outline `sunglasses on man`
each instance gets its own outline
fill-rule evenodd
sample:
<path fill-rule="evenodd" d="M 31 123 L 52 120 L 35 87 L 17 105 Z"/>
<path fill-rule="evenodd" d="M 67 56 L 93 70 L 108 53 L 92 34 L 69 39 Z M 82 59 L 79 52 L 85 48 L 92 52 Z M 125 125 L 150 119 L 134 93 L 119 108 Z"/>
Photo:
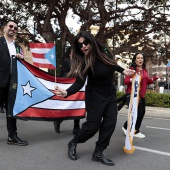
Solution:
<path fill-rule="evenodd" d="M 85 47 L 86 46 L 91 42 L 87 39 L 85 39 L 82 43 L 78 42 L 77 44 L 79 48 L 82 48 L 84 43 Z"/>
<path fill-rule="evenodd" d="M 10 26 L 8 27 L 12 29 L 13 27 L 16 32 L 18 30 L 18 28 L 12 25 L 8 25 Z"/>

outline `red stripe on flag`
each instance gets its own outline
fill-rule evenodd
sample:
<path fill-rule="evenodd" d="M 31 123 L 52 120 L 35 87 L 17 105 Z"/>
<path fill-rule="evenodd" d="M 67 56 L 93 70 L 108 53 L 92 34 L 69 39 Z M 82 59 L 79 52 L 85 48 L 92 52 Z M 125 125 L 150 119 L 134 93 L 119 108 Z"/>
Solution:
<path fill-rule="evenodd" d="M 27 68 L 29 71 L 37 77 L 42 78 L 45 80 L 46 80 L 50 81 L 55 82 L 55 76 L 51 75 L 48 73 L 42 70 L 41 70 L 38 68 L 34 66 L 23 60 L 20 60 Z M 58 83 L 68 84 L 73 83 L 75 82 L 75 78 L 61 78 L 57 77 L 56 80 Z"/>
<path fill-rule="evenodd" d="M 54 45 L 54 43 L 29 43 L 30 48 L 52 48 Z"/>
<path fill-rule="evenodd" d="M 17 115 L 17 117 L 24 117 L 33 118 L 31 117 L 36 118 L 56 118 L 73 117 L 85 117 L 85 113 L 86 111 L 85 109 L 81 109 L 65 110 L 58 110 L 44 109 L 32 108 L 28 108 L 27 110 L 22 113 Z"/>
<path fill-rule="evenodd" d="M 34 53 L 32 51 L 33 58 L 40 58 L 38 59 L 42 58 L 40 59 L 45 59 L 44 54 Z"/>

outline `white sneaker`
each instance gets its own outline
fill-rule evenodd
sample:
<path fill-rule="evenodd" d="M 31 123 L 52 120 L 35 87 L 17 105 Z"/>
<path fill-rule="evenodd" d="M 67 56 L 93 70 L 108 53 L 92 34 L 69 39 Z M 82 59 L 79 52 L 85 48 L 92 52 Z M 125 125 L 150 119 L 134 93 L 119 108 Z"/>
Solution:
<path fill-rule="evenodd" d="M 125 135 L 126 135 L 127 131 L 123 126 L 122 129 Z"/>
<path fill-rule="evenodd" d="M 139 132 L 135 134 L 134 133 L 134 137 L 143 138 L 145 138 L 145 135 L 140 132 Z"/>

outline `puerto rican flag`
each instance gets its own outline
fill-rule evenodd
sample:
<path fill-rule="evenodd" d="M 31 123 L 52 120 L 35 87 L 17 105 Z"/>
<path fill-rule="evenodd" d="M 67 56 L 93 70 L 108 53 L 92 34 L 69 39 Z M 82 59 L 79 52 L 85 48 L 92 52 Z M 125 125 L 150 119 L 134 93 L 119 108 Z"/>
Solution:
<path fill-rule="evenodd" d="M 33 65 L 40 68 L 41 66 L 41 68 L 56 69 L 56 47 L 54 43 L 30 43 L 29 45 L 33 56 Z"/>
<path fill-rule="evenodd" d="M 64 119 L 73 119 L 78 118 L 76 119 L 84 118 L 86 110 L 85 109 L 85 96 L 84 87 L 78 92 L 66 98 L 58 97 L 54 92 L 54 86 L 56 85 L 54 76 L 35 67 L 31 65 L 23 60 L 19 60 L 14 58 L 12 63 L 13 63 L 10 87 L 8 108 L 10 115 L 7 116 L 11 117 L 29 120 L 29 119 L 36 120 L 53 120 L 61 118 Z M 75 79 L 73 78 L 56 78 L 57 82 L 57 85 L 65 89 L 66 89 L 74 83 Z"/>

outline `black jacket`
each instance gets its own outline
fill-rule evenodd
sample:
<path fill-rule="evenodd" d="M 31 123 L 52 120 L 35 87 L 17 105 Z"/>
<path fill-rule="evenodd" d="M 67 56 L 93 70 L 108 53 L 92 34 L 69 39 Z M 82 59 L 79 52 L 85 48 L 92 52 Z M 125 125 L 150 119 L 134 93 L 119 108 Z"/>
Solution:
<path fill-rule="evenodd" d="M 9 83 L 10 77 L 11 63 L 11 59 L 7 44 L 7 43 L 4 37 L 2 37 L 4 36 L 0 37 L 0 87 L 6 87 Z M 19 48 L 19 51 L 21 47 L 15 43 L 16 48 Z"/>

